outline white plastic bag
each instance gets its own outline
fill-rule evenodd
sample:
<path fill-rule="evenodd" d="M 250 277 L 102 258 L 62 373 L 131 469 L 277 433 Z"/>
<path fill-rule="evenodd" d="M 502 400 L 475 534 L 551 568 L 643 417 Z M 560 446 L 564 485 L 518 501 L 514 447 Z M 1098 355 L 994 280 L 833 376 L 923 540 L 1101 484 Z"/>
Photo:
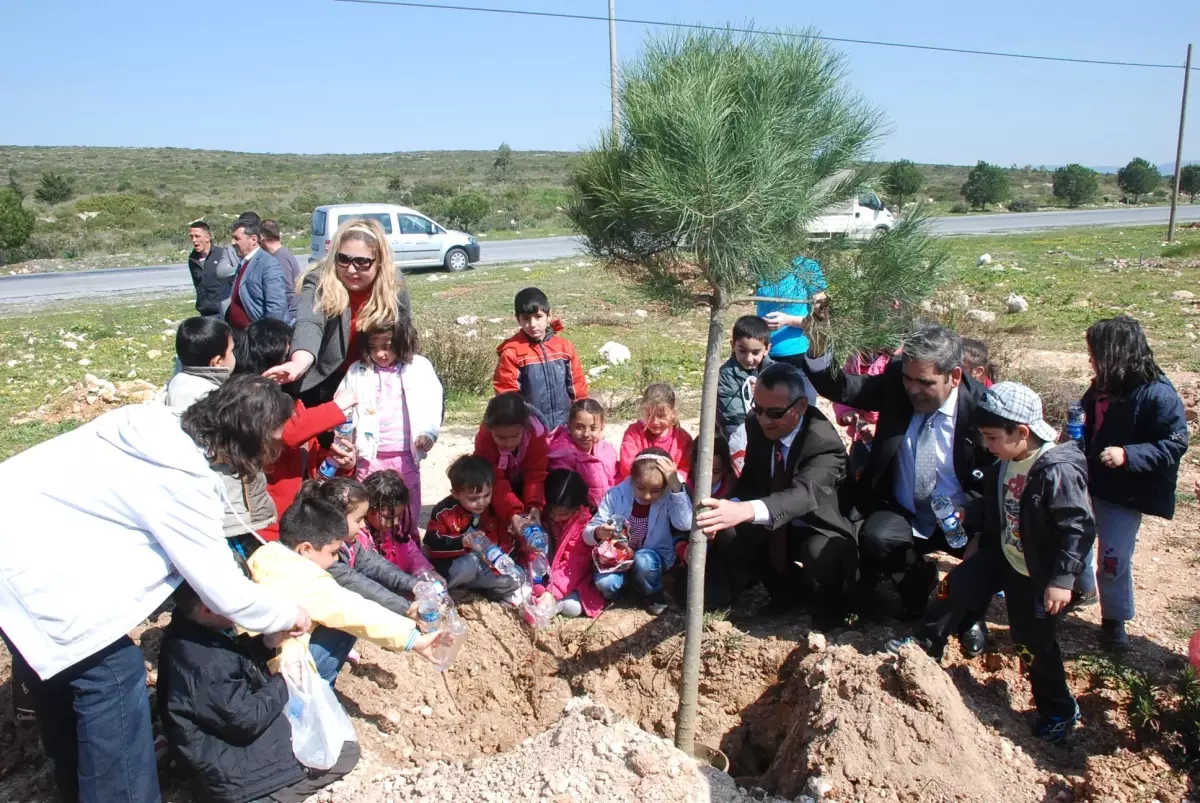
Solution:
<path fill-rule="evenodd" d="M 328 770 L 337 762 L 344 742 L 358 740 L 348 716 L 328 683 L 321 679 L 309 654 L 305 653 L 285 657 L 280 668 L 288 687 L 289 697 L 286 714 L 291 726 L 293 753 L 303 766 L 318 770 Z"/>

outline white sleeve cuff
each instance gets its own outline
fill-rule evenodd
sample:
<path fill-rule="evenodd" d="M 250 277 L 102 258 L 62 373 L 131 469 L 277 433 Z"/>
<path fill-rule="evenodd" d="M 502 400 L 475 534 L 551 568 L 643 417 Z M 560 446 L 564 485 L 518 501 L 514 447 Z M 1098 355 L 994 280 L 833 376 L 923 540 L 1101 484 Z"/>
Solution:
<path fill-rule="evenodd" d="M 832 361 L 832 356 L 831 352 L 827 352 L 819 358 L 806 357 L 806 364 L 810 372 L 818 372 L 823 371 L 829 368 Z"/>
<path fill-rule="evenodd" d="M 770 515 L 766 505 L 762 500 L 751 500 L 749 503 L 753 509 L 754 513 L 753 523 L 761 525 L 770 523 Z"/>

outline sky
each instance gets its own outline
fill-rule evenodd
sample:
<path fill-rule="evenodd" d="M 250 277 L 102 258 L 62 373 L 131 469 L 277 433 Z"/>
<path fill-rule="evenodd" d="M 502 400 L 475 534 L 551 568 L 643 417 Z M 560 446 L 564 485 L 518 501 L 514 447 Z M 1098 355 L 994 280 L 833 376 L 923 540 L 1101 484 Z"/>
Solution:
<path fill-rule="evenodd" d="M 0 145 L 160 146 L 279 153 L 349 153 L 496 148 L 502 141 L 519 150 L 575 150 L 593 143 L 610 118 L 607 24 L 310 0 L 210 0 L 198 4 L 171 0 L 4 0 L 0 22 Z M 837 44 L 846 57 L 848 84 L 884 113 L 890 133 L 879 143 L 876 158 L 951 164 L 1053 165 L 1075 162 L 1096 166 L 1120 165 L 1137 155 L 1159 164 L 1174 160 L 1183 71 L 1038 62 Z M 1164 0 L 1143 6 L 1117 0 L 1006 0 L 1002 2 L 798 2 L 794 0 L 615 0 L 618 17 L 794 29 L 813 27 L 830 36 L 1088 58 L 1182 64 L 1189 35 L 1200 46 L 1200 2 Z M 605 15 L 606 0 L 450 0 L 459 4 Z M 620 60 L 635 60 L 646 36 L 665 35 L 663 29 L 622 23 L 617 33 Z M 1200 161 L 1200 72 L 1193 72 L 1191 121 L 1183 159 Z"/>

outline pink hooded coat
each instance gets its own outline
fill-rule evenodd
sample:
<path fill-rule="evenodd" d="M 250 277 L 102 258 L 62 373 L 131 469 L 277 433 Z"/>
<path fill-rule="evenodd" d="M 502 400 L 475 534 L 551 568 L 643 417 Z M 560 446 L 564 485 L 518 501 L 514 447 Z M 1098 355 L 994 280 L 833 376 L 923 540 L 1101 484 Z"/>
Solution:
<path fill-rule="evenodd" d="M 592 559 L 592 548 L 584 540 L 584 530 L 592 515 L 590 510 L 581 507 L 555 534 L 557 545 L 551 567 L 549 592 L 560 602 L 573 591 L 578 592 L 585 615 L 590 618 L 595 618 L 603 612 L 605 601 L 592 582 L 595 571 Z"/>
<path fill-rule="evenodd" d="M 565 427 L 560 427 L 548 434 L 549 470 L 564 469 L 573 471 L 581 476 L 588 488 L 588 497 L 590 504 L 594 507 L 598 506 L 604 495 L 614 483 L 617 469 L 617 458 L 616 451 L 610 443 L 602 439 L 595 444 L 590 454 L 583 451 L 575 445 Z"/>

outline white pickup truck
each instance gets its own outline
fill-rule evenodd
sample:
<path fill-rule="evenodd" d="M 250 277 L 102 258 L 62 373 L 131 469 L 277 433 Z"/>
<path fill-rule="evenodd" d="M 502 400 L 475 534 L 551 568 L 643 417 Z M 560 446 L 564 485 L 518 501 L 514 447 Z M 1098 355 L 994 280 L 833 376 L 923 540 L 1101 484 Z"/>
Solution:
<path fill-rule="evenodd" d="M 839 204 L 812 220 L 809 226 L 810 237 L 824 239 L 841 236 L 856 240 L 865 240 L 891 230 L 896 224 L 896 219 L 886 208 L 876 193 L 868 188 L 863 188 L 857 197 Z"/>

